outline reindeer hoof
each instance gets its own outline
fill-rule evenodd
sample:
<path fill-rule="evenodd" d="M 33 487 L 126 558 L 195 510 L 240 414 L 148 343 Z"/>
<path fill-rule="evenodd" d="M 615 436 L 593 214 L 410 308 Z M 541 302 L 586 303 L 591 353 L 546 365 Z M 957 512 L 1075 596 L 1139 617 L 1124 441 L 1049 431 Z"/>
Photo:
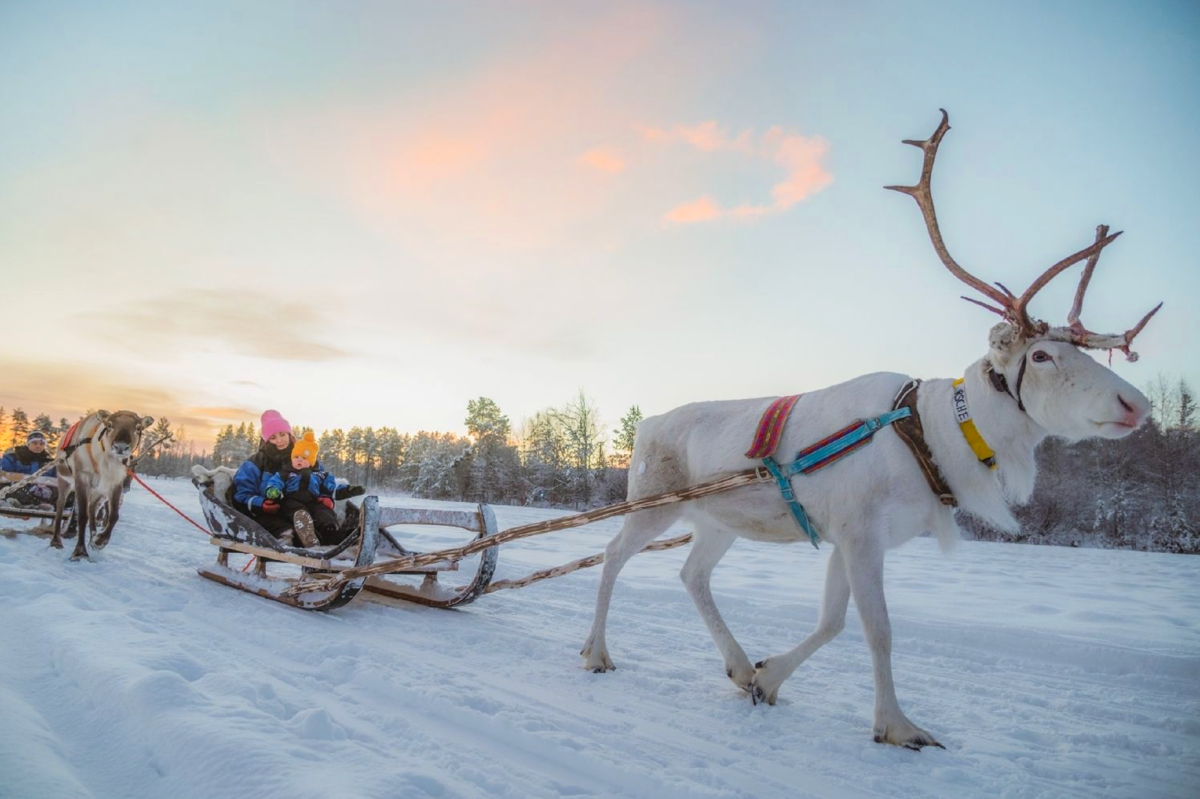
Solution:
<path fill-rule="evenodd" d="M 50 542 L 49 546 L 53 548 L 60 549 L 60 550 L 64 548 L 63 542 L 59 539 L 54 539 Z"/>
<path fill-rule="evenodd" d="M 774 704 L 770 702 L 766 693 L 763 689 L 756 684 L 752 683 L 748 689 L 753 705 L 766 704 Z"/>
<path fill-rule="evenodd" d="M 73 562 L 84 560 L 91 561 L 91 559 L 89 555 L 85 553 L 76 553 L 71 556 L 69 560 Z"/>
<path fill-rule="evenodd" d="M 946 748 L 928 732 L 908 722 L 894 726 L 888 726 L 881 730 L 877 727 L 874 736 L 874 742 L 899 746 L 914 751 L 919 751 L 924 747 Z"/>
<path fill-rule="evenodd" d="M 589 637 L 580 653 L 585 659 L 584 667 L 593 673 L 604 673 L 608 671 L 615 670 L 615 666 L 608 654 L 606 647 L 602 646 L 597 648 L 594 637 Z"/>
<path fill-rule="evenodd" d="M 94 538 L 92 542 L 92 546 L 97 549 L 104 549 L 110 540 L 110 536 L 106 535 L 101 535 Z"/>

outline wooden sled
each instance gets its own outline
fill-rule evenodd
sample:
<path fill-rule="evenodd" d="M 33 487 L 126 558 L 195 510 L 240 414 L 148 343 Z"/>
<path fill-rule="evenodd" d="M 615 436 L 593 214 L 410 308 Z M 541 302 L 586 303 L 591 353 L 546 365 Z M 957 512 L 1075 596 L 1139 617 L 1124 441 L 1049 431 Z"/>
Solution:
<path fill-rule="evenodd" d="M 417 554 L 401 546 L 385 528 L 394 525 L 432 525 L 462 528 L 476 533 L 476 539 L 496 534 L 496 520 L 490 508 L 480 504 L 476 512 L 380 507 L 376 496 L 365 497 L 360 508 L 347 503 L 347 524 L 356 523 L 357 531 L 334 547 L 301 548 L 288 546 L 216 495 L 211 484 L 193 480 L 200 492 L 200 505 L 213 536 L 209 541 L 220 548 L 216 564 L 197 570 L 205 578 L 306 610 L 330 610 L 348 603 L 362 590 L 433 607 L 447 608 L 469 603 L 483 593 L 494 574 L 498 551 L 491 547 L 483 553 L 472 580 L 465 586 L 452 588 L 438 584 L 439 573 L 459 570 L 458 562 L 441 561 L 418 568 L 399 569 L 386 575 L 357 578 L 332 591 L 304 593 L 294 597 L 286 590 L 297 581 L 335 574 L 347 568 L 371 565 L 380 556 L 402 557 Z M 227 565 L 230 551 L 255 556 L 254 568 L 246 574 Z M 301 567 L 299 576 L 277 577 L 266 574 L 270 563 L 285 563 Z M 390 575 L 423 575 L 421 586 L 407 586 L 386 579 Z"/>

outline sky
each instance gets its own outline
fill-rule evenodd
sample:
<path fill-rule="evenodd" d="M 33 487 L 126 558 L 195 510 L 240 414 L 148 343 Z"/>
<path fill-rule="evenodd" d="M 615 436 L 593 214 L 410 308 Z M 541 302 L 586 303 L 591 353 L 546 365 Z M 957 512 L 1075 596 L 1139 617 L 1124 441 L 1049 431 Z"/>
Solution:
<path fill-rule="evenodd" d="M 110 2 L 89 4 L 0 0 L 0 310 L 7 346 L 0 348 L 0 406 L 73 418 L 91 407 L 167 416 L 203 443 L 222 425 L 255 420 L 268 407 L 317 430 L 358 425 L 463 432 L 467 400 L 488 395 L 516 422 L 586 391 L 611 427 L 632 404 L 649 416 L 691 401 L 800 393 L 878 370 L 953 377 L 985 352 L 991 314 L 958 298 L 968 291 L 937 260 L 914 201 L 881 187 L 916 182 L 922 156 L 900 140 L 928 137 L 947 108 L 952 128 L 940 148 L 933 190 L 951 253 L 973 274 L 1020 290 L 1058 259 L 1091 243 L 1098 223 L 1126 233 L 1103 253 L 1082 317 L 1092 330 L 1123 332 L 1159 301 L 1166 305 L 1137 340 L 1138 363 L 1114 357 L 1113 368 L 1139 386 L 1161 373 L 1199 385 L 1200 297 L 1200 7 L 1191 2 L 436 2 Z M 1080 266 L 1039 294 L 1031 310 L 1051 323 L 1064 324 Z"/>

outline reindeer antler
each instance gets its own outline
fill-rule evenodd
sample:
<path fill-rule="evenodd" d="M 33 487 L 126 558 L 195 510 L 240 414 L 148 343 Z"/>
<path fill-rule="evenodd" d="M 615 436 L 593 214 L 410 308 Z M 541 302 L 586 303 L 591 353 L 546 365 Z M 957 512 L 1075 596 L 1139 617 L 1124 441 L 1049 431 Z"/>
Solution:
<path fill-rule="evenodd" d="M 933 246 L 946 268 L 956 277 L 994 302 L 995 306 L 970 297 L 964 299 L 996 313 L 1018 328 L 1022 336 L 1044 335 L 1091 349 L 1120 349 L 1132 361 L 1138 358 L 1129 348 L 1133 339 L 1161 307 L 1162 302 L 1152 310 L 1133 328 L 1122 334 L 1100 334 L 1087 330 L 1079 320 L 1084 295 L 1102 250 L 1120 236 L 1120 232 L 1109 235 L 1107 225 L 1098 226 L 1094 244 L 1064 258 L 1047 269 L 1018 297 L 1000 283 L 995 283 L 999 291 L 962 268 L 950 254 L 940 233 L 931 191 L 931 178 L 937 151 L 943 137 L 950 128 L 947 111 L 941 108 L 942 120 L 931 137 L 925 141 L 907 140 L 902 142 L 922 149 L 924 157 L 921 175 L 917 186 L 888 186 L 884 188 L 906 194 L 914 198 L 920 208 Z M 1028 306 L 1031 299 L 1055 277 L 1084 258 L 1088 261 L 1076 292 L 1074 304 L 1068 318 L 1069 328 L 1053 327 L 1028 315 Z"/>

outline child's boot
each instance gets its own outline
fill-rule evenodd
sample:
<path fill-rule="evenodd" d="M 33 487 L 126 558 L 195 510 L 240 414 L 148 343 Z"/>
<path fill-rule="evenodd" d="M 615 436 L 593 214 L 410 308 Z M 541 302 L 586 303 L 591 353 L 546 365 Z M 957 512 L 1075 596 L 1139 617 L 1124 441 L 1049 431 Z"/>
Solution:
<path fill-rule="evenodd" d="M 306 548 L 312 548 L 320 545 L 316 530 L 316 525 L 311 515 L 305 510 L 297 510 L 293 516 L 293 528 L 296 538 L 298 538 L 302 546 Z"/>

